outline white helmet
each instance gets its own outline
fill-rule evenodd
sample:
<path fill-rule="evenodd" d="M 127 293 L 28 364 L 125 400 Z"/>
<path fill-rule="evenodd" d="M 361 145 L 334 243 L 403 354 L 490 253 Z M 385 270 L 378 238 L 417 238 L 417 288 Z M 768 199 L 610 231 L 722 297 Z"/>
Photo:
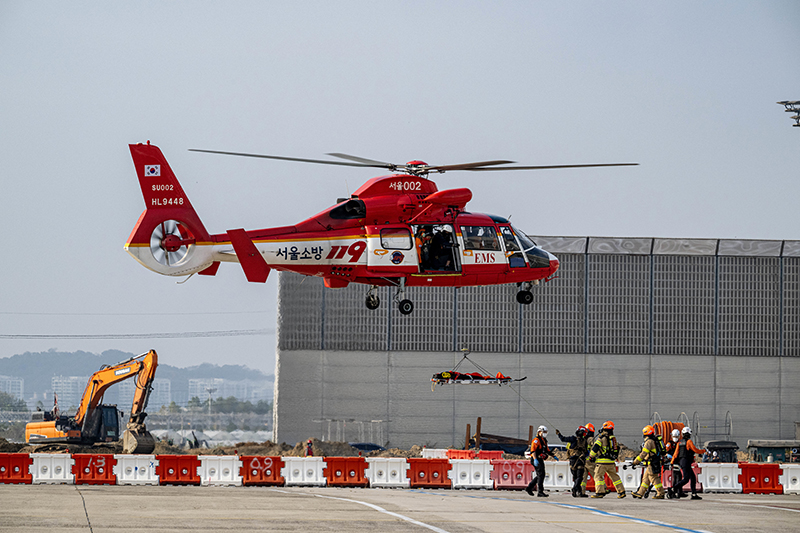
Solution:
<path fill-rule="evenodd" d="M 674 429 L 671 434 L 673 438 L 674 437 L 680 437 L 680 432 L 678 429 Z"/>
<path fill-rule="evenodd" d="M 682 429 L 682 433 L 686 435 L 691 435 L 692 432 L 690 427 L 687 426 Z"/>
<path fill-rule="evenodd" d="M 540 425 L 537 430 L 537 432 L 547 433 L 548 430 L 546 426 L 542 425 Z"/>

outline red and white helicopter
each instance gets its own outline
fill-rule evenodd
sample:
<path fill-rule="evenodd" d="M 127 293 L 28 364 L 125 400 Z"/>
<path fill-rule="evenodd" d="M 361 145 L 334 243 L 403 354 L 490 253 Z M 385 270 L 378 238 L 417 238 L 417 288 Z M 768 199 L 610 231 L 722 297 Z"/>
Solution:
<path fill-rule="evenodd" d="M 420 286 L 455 287 L 512 284 L 517 286 L 516 300 L 523 305 L 532 303 L 531 286 L 553 278 L 560 265 L 557 257 L 539 247 L 505 218 L 465 211 L 473 193 L 467 188 L 441 190 L 427 177 L 430 172 L 522 170 L 636 165 L 627 163 L 539 166 L 507 166 L 513 162 L 504 160 L 437 166 L 414 160 L 402 166 L 343 154 L 328 154 L 344 161 L 308 159 L 204 150 L 193 151 L 251 157 L 357 167 L 385 168 L 394 174 L 370 179 L 349 197 L 322 212 L 296 225 L 256 230 L 233 229 L 217 234 L 208 233 L 159 148 L 148 143 L 129 145 L 146 206 L 124 247 L 143 266 L 168 276 L 215 275 L 221 262 L 239 262 L 248 281 L 265 283 L 271 268 L 322 278 L 327 288 L 342 288 L 353 282 L 369 285 L 365 305 L 370 309 L 379 308 L 378 286 L 397 286 L 395 300 L 402 315 L 412 313 L 414 305 L 406 296 L 407 288 Z"/>

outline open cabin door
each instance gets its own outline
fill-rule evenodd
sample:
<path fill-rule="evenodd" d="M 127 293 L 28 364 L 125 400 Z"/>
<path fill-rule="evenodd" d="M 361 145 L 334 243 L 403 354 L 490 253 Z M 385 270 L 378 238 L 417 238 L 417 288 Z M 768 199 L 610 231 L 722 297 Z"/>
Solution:
<path fill-rule="evenodd" d="M 366 226 L 367 240 L 367 268 L 369 272 L 382 275 L 401 274 L 411 274 L 419 272 L 419 259 L 413 236 L 408 225 L 402 224 L 391 224 L 393 225 Z"/>

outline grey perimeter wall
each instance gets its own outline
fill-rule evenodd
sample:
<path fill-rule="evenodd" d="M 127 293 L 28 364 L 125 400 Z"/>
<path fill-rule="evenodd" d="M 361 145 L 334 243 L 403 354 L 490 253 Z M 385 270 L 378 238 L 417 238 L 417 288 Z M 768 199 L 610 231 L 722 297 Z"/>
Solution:
<path fill-rule="evenodd" d="M 381 308 L 371 312 L 363 305 L 367 286 L 355 285 L 336 290 L 324 289 L 321 279 L 281 273 L 279 287 L 278 346 L 275 398 L 275 440 L 293 443 L 311 437 L 334 440 L 371 441 L 402 447 L 420 444 L 443 447 L 463 444 L 468 423 L 474 428 L 477 417 L 482 417 L 482 432 L 527 439 L 529 425 L 547 424 L 571 433 L 578 424 L 615 420 L 621 440 L 630 445 L 640 441 L 641 428 L 657 414 L 663 419 L 677 421 L 683 412 L 703 440 L 729 437 L 744 446 L 750 438 L 794 438 L 794 421 L 800 420 L 800 314 L 798 310 L 800 282 L 800 243 L 793 241 L 752 241 L 539 237 L 537 242 L 562 260 L 558 278 L 534 288 L 534 303 L 526 307 L 515 303 L 516 286 L 408 289 L 416 308 L 410 316 L 400 315 L 392 304 L 393 290 L 380 288 Z M 468 385 L 431 387 L 431 374 L 454 368 L 462 348 L 471 350 L 470 358 L 486 370 L 528 379 L 513 387 Z M 469 360 L 459 370 L 475 371 Z"/>

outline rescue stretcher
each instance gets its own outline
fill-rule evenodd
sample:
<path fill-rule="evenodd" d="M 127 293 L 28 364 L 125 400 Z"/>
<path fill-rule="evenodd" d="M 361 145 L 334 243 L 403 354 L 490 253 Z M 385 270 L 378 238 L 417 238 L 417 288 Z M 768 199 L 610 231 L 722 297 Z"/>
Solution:
<path fill-rule="evenodd" d="M 431 379 L 431 390 L 434 391 L 436 384 L 445 385 L 450 384 L 455 385 L 466 384 L 489 385 L 507 385 L 513 382 L 524 381 L 526 377 L 515 379 L 498 372 L 494 377 L 490 375 L 488 371 L 470 359 L 468 350 L 462 350 L 462 359 L 452 370 L 444 371 L 434 374 Z M 468 361 L 474 365 L 480 372 L 465 373 L 458 372 L 458 369 L 464 361 Z"/>
<path fill-rule="evenodd" d="M 437 384 L 478 384 L 482 385 L 491 384 L 504 385 L 512 382 L 523 381 L 526 377 L 515 379 L 504 375 L 499 371 L 494 377 L 475 372 L 473 373 L 462 373 L 455 371 L 445 371 L 433 375 L 431 379 L 432 383 Z"/>

